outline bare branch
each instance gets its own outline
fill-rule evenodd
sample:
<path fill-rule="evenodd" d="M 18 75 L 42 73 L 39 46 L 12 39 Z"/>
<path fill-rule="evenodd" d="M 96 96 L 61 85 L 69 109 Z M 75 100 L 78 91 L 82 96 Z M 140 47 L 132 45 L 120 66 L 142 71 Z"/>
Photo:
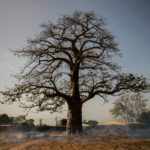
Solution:
<path fill-rule="evenodd" d="M 27 47 L 17 49 L 13 52 L 18 56 L 27 58 L 27 63 L 18 77 L 19 83 L 13 88 L 2 92 L 5 97 L 4 102 L 10 102 L 19 101 L 24 108 L 28 108 L 39 107 L 40 111 L 51 110 L 55 111 L 59 108 L 66 102 L 70 107 L 81 104 L 93 98 L 97 95 L 107 101 L 107 95 L 115 95 L 125 91 L 144 91 L 147 87 L 147 81 L 144 77 L 139 77 L 129 74 L 121 74 L 119 65 L 112 60 L 113 56 L 120 55 L 120 51 L 113 35 L 105 28 L 106 26 L 105 19 L 99 17 L 93 12 L 82 12 L 78 11 L 70 15 L 66 15 L 58 19 L 56 24 L 49 22 L 40 26 L 43 28 L 39 35 L 32 39 L 28 39 Z"/>

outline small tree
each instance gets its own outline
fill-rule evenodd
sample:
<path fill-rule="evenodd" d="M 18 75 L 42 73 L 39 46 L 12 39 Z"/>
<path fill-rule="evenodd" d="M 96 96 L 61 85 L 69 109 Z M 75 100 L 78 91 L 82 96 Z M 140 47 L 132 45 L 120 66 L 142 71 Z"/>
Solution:
<path fill-rule="evenodd" d="M 9 117 L 7 114 L 3 114 L 1 115 L 0 116 L 0 124 L 12 124 L 14 120 L 14 118 L 13 117 Z"/>
<path fill-rule="evenodd" d="M 94 126 L 99 124 L 98 121 L 94 120 L 87 120 L 89 121 L 84 120 L 84 123 L 90 125 L 90 126 Z"/>
<path fill-rule="evenodd" d="M 140 91 L 145 90 L 147 86 L 146 79 L 143 77 L 138 77 L 131 74 L 124 74 L 120 73 L 120 68 L 117 63 L 112 61 L 113 56 L 120 55 L 119 50 L 113 36 L 106 28 L 105 18 L 99 17 L 93 12 L 86 12 L 78 11 L 70 15 L 65 15 L 58 19 L 57 23 L 50 22 L 47 24 L 43 24 L 41 33 L 33 39 L 29 39 L 26 47 L 13 51 L 17 55 L 27 58 L 27 63 L 18 77 L 20 83 L 15 85 L 15 87 L 4 92 L 2 92 L 5 97 L 4 103 L 17 101 L 20 102 L 22 107 L 28 109 L 34 108 L 36 107 L 38 111 L 46 111 L 57 112 L 65 102 L 68 106 L 68 116 L 67 127 L 66 127 L 68 134 L 82 133 L 82 105 L 96 96 L 100 97 L 107 101 L 107 95 L 114 95 L 123 91 L 129 90 L 134 91 Z"/>
<path fill-rule="evenodd" d="M 60 120 L 60 124 L 63 126 L 66 126 L 67 122 L 67 119 L 65 118 Z"/>
<path fill-rule="evenodd" d="M 26 119 L 25 122 L 28 126 L 34 126 L 34 119 Z"/>
<path fill-rule="evenodd" d="M 20 125 L 25 122 L 26 118 L 26 116 L 24 115 L 19 115 L 15 118 L 15 122 Z"/>
<path fill-rule="evenodd" d="M 143 97 L 140 93 L 136 93 L 131 95 L 129 94 L 128 94 L 121 96 L 118 100 L 114 102 L 114 106 L 112 110 L 111 111 L 112 115 L 115 117 L 116 117 L 120 118 L 126 122 L 126 124 L 132 125 L 130 124 L 138 123 L 138 119 L 141 115 L 141 114 L 147 110 L 146 108 L 146 104 L 147 100 L 143 98 Z"/>

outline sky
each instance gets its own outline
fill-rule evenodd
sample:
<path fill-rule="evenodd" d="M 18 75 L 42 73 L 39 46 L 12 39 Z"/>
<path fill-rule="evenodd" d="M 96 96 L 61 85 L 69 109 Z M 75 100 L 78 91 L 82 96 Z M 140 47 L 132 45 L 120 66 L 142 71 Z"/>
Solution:
<path fill-rule="evenodd" d="M 107 21 L 107 29 L 116 37 L 115 39 L 119 44 L 119 48 L 123 56 L 124 57 L 118 58 L 120 57 L 115 58 L 122 68 L 122 72 L 128 72 L 133 73 L 139 75 L 143 75 L 148 78 L 150 78 L 150 34 L 150 0 L 0 0 L 0 90 L 4 90 L 8 87 L 12 87 L 16 82 L 15 78 L 12 76 L 17 73 L 25 63 L 22 58 L 15 57 L 10 49 L 20 48 L 26 45 L 27 37 L 33 37 L 41 31 L 39 25 L 43 23 L 47 23 L 49 21 L 56 22 L 58 18 L 62 15 L 66 14 L 70 14 L 76 10 L 89 11 L 95 11 L 96 14 L 104 17 Z M 111 98 L 110 102 L 106 104 L 100 99 L 96 97 L 83 106 L 83 119 L 95 119 L 101 122 L 112 117 L 109 112 L 113 105 L 112 104 L 115 98 Z M 49 112 L 38 113 L 31 112 L 28 117 L 37 119 L 42 118 L 45 122 L 50 123 L 54 122 L 56 116 L 59 118 L 64 118 L 66 114 L 66 111 L 63 113 L 50 114 Z M 0 114 L 5 113 L 11 116 L 16 116 L 22 114 L 26 113 L 16 104 L 9 106 L 0 104 Z"/>

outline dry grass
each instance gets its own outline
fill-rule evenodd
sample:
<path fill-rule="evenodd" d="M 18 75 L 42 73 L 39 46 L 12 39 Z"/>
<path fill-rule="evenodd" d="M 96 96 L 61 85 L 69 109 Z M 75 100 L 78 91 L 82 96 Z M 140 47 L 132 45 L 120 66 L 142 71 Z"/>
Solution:
<path fill-rule="evenodd" d="M 0 142 L 0 150 L 149 150 L 150 148 L 150 139 L 138 138 L 124 138 L 119 136 L 99 137 L 92 139 L 87 138 L 84 136 L 76 136 L 74 137 L 67 137 L 61 140 L 54 140 L 46 138 L 44 139 L 34 139 L 26 140 L 18 142 L 14 141 L 16 142 L 6 141 L 1 139 Z"/>

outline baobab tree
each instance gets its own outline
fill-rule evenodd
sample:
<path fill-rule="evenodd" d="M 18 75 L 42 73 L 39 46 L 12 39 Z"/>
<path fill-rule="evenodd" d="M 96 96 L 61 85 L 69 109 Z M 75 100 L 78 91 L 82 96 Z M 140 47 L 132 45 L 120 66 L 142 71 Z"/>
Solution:
<path fill-rule="evenodd" d="M 144 77 L 138 77 L 131 74 L 126 74 L 120 73 L 120 68 L 118 64 L 112 61 L 113 56 L 120 55 L 120 51 L 118 48 L 118 44 L 115 42 L 114 37 L 106 28 L 105 18 L 99 17 L 93 12 L 87 12 L 77 11 L 70 15 L 65 15 L 58 19 L 56 23 L 49 22 L 41 25 L 42 30 L 38 36 L 28 40 L 27 46 L 23 48 L 14 50 L 14 53 L 20 57 L 21 56 L 27 58 L 27 63 L 21 72 L 17 77 L 20 81 L 14 87 L 3 92 L 5 98 L 4 102 L 12 102 L 16 101 L 20 102 L 21 106 L 29 110 L 35 107 L 40 111 L 49 111 L 56 112 L 66 103 L 68 107 L 67 132 L 69 134 L 82 133 L 82 107 L 84 103 L 92 99 L 97 95 L 107 101 L 107 95 L 113 95 L 127 90 L 134 91 L 140 91 L 145 89 L 147 85 Z"/>

